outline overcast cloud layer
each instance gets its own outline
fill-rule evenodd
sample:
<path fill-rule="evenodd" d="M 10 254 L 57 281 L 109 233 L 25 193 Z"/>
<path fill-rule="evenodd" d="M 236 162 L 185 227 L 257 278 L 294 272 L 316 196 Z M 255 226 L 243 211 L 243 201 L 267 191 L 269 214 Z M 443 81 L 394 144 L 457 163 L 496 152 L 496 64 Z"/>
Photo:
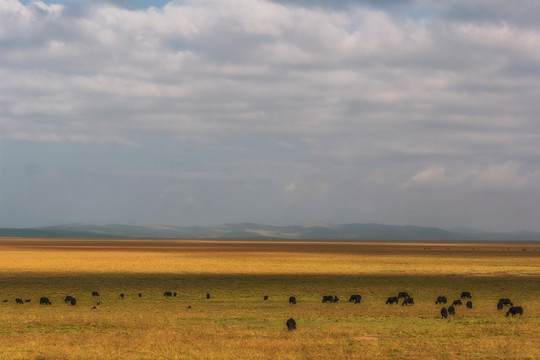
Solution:
<path fill-rule="evenodd" d="M 22 227 L 76 222 L 141 224 L 204 225 L 246 221 L 280 225 L 295 224 L 369 222 L 447 227 L 467 226 L 499 231 L 540 230 L 540 22 L 540 2 L 530 0 L 517 4 L 503 0 L 467 1 L 233 1 L 205 0 L 158 2 L 135 1 L 86 2 L 66 1 L 55 2 L 0 0 L 0 227 Z"/>

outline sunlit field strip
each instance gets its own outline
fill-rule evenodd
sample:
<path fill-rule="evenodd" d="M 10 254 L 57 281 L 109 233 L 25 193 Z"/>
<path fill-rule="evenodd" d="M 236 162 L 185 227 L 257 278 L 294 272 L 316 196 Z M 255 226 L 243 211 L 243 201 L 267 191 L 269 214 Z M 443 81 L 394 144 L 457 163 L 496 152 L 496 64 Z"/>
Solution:
<path fill-rule="evenodd" d="M 120 241 L 108 241 L 109 249 L 103 250 L 104 245 L 94 246 L 88 241 L 81 241 L 81 246 L 68 241 L 59 251 L 52 247 L 39 248 L 34 244 L 22 250 L 15 246 L 0 243 L 0 272 L 18 272 L 61 273 L 67 270 L 80 273 L 120 273 L 235 274 L 378 274 L 406 273 L 410 274 L 501 275 L 540 275 L 540 251 L 536 252 L 539 244 L 512 245 L 511 251 L 503 251 L 508 247 L 504 245 L 470 244 L 449 247 L 445 245 L 405 244 L 388 244 L 384 246 L 359 243 L 296 244 L 293 252 L 287 251 L 292 245 L 287 243 L 238 243 L 240 248 L 228 248 L 221 242 L 194 242 L 201 247 L 193 247 L 193 242 L 186 242 L 190 247 L 182 247 L 182 241 L 174 242 L 177 246 L 148 251 L 148 247 L 128 245 L 125 252 Z M 522 250 L 522 246 L 528 246 L 527 252 Z"/>

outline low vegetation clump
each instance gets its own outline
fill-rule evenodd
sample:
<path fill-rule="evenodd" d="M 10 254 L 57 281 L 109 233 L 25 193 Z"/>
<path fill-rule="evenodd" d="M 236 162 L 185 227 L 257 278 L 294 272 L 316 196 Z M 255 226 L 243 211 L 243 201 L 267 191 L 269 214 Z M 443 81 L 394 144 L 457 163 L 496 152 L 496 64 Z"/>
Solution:
<path fill-rule="evenodd" d="M 540 249 L 540 244 L 472 244 L 259 242 L 209 241 L 2 239 L 0 245 L 0 359 L 261 359 L 396 358 L 448 359 L 453 358 L 486 359 L 540 359 Z M 395 304 L 386 304 L 388 297 L 397 297 L 401 291 L 415 301 L 403 307 L 404 296 Z M 455 305 L 455 315 L 441 316 L 441 307 L 448 308 L 455 300 L 462 300 L 463 306 Z M 524 313 L 507 316 L 511 304 L 499 304 L 501 299 L 510 299 L 514 307 L 521 306 Z M 296 329 L 288 331 L 286 321 L 295 319 Z M 439 296 L 448 298 L 446 304 L 435 304 Z M 352 295 L 361 295 L 361 301 L 348 301 Z M 77 303 L 64 302 L 67 296 L 75 298 Z M 288 303 L 291 296 L 296 298 L 296 304 Z M 15 298 L 23 299 L 23 304 L 16 304 Z M 471 299 L 461 296 L 470 291 Z"/>

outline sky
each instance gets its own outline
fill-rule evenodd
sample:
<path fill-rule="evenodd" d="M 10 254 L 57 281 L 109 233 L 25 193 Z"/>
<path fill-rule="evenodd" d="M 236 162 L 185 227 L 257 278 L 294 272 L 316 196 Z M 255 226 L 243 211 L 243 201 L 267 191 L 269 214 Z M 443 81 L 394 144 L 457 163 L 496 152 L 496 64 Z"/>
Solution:
<path fill-rule="evenodd" d="M 431 226 L 447 228 L 463 226 L 495 231 L 540 230 L 540 2 L 533 0 L 428 1 L 220 0 L 149 1 L 32 1 L 0 0 L 0 227 L 27 227 L 74 223 L 152 225 L 211 225 L 246 222 L 280 225 L 367 223 Z"/>

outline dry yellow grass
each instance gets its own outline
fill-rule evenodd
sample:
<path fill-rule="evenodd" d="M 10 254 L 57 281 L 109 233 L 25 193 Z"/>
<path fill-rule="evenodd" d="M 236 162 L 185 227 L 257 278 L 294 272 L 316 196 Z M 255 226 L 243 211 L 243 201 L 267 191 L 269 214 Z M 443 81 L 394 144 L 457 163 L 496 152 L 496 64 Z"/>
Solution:
<path fill-rule="evenodd" d="M 317 243 L 202 241 L 40 239 L 0 239 L 0 300 L 10 300 L 0 304 L 0 359 L 250 359 L 405 358 L 440 359 L 462 358 L 483 359 L 540 359 L 540 244 Z M 440 306 L 433 304 L 437 294 L 457 298 L 463 289 L 473 292 L 474 309 L 458 309 L 457 316 L 448 320 L 440 320 Z M 507 318 L 495 308 L 498 297 L 508 297 L 526 309 L 523 317 Z M 410 307 L 384 305 L 385 298 L 403 289 L 415 297 L 415 305 Z M 321 296 L 338 294 L 343 302 L 336 304 L 321 304 Z M 298 321 L 298 331 L 286 332 L 284 323 L 291 315 Z M 354 305 L 346 301 L 353 292 L 363 294 L 362 304 Z M 78 298 L 77 306 L 72 307 L 61 301 L 67 293 Z M 40 296 L 49 296 L 53 302 L 52 306 L 37 305 Z M 96 299 L 90 295 L 93 290 L 101 291 L 101 304 L 94 310 Z M 14 297 L 33 299 L 29 304 L 15 305 Z M 163 298 L 163 291 L 178 291 L 178 298 Z M 287 301 L 290 295 L 297 296 L 298 304 L 290 305 Z M 205 298 L 206 291 L 212 294 L 210 301 Z M 271 300 L 263 301 L 262 295 L 269 295 Z M 125 300 L 118 297 L 121 292 L 126 294 Z"/>
<path fill-rule="evenodd" d="M 536 243 L 516 244 L 492 243 L 436 244 L 422 243 L 298 242 L 201 241 L 176 240 L 92 240 L 4 239 L 0 244 L 5 261 L 0 262 L 0 272 L 14 272 L 63 273 L 68 270 L 79 273 L 116 273 L 241 274 L 392 274 L 400 273 L 417 274 L 498 275 L 540 275 L 540 246 Z"/>

